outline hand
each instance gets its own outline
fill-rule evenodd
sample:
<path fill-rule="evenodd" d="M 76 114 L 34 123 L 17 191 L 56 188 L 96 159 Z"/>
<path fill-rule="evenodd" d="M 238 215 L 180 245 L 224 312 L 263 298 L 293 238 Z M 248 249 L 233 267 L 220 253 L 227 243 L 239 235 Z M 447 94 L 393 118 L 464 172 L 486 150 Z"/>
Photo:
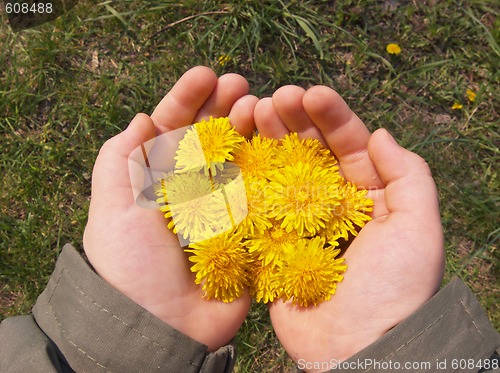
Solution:
<path fill-rule="evenodd" d="M 160 211 L 150 210 L 140 207 L 135 203 L 128 170 L 128 157 L 134 149 L 153 137 L 209 117 L 229 116 L 239 132 L 245 135 L 251 135 L 254 128 L 253 111 L 258 98 L 248 95 L 248 82 L 237 74 L 228 74 L 217 78 L 212 70 L 204 67 L 196 67 L 184 74 L 157 107 L 152 115 L 138 114 L 125 131 L 109 140 L 103 145 L 95 164 L 92 181 L 92 195 L 88 222 L 84 236 L 84 249 L 90 262 L 101 277 L 125 295 L 173 327 L 204 344 L 212 351 L 228 343 L 234 336 L 244 320 L 251 304 L 248 294 L 231 303 L 202 299 L 201 286 L 195 284 L 186 255 L 181 249 L 177 236 L 167 229 L 167 222 Z"/>
<path fill-rule="evenodd" d="M 255 120 L 258 129 L 263 136 L 279 138 L 290 132 L 298 132 L 299 136 L 317 138 L 330 148 L 338 159 L 341 172 L 348 181 L 369 190 L 368 196 L 374 200 L 373 220 L 364 227 L 348 248 L 344 256 L 348 267 L 343 280 L 330 300 L 315 307 L 302 308 L 277 300 L 269 306 L 271 318 L 277 336 L 288 353 L 295 361 L 316 362 L 342 361 L 364 348 L 413 313 L 436 292 L 442 280 L 444 264 L 443 237 L 436 189 L 428 166 L 423 159 L 399 146 L 385 129 L 380 129 L 371 134 L 335 91 L 323 86 L 317 86 L 305 91 L 297 86 L 287 86 L 276 91 L 272 98 L 264 98 L 256 105 Z"/>

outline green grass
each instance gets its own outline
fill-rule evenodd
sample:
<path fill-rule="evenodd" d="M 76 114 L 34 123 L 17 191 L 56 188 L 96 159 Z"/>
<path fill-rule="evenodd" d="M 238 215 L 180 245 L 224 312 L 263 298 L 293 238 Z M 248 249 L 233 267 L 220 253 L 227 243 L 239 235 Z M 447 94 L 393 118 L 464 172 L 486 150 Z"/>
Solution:
<path fill-rule="evenodd" d="M 211 66 L 220 74 L 228 71 L 242 73 L 249 81 L 254 95 L 268 96 L 280 85 L 297 84 L 306 88 L 315 84 L 326 84 L 336 89 L 372 130 L 382 126 L 390 130 L 403 145 L 424 157 L 429 162 L 439 189 L 447 255 L 446 281 L 457 274 L 474 290 L 495 326 L 500 329 L 499 291 L 498 210 L 499 182 L 497 173 L 499 157 L 499 33 L 498 6 L 494 0 L 398 2 L 364 1 L 278 1 L 192 2 L 132 1 L 82 2 L 67 15 L 43 26 L 12 34 L 3 13 L 0 17 L 0 134 L 1 169 L 0 234 L 0 318 L 28 312 L 43 289 L 62 245 L 70 241 L 80 247 L 89 202 L 91 169 L 101 143 L 122 130 L 137 111 L 150 112 L 183 72 L 196 64 Z M 292 365 L 273 334 L 265 307 L 254 305 L 237 339 L 240 352 L 237 372 L 291 371 Z M 384 47 L 392 41 L 403 47 L 399 56 L 387 55 Z M 230 55 L 232 60 L 223 67 L 217 63 L 219 55 Z M 465 93 L 468 88 L 477 93 L 476 101 L 470 103 Z M 462 110 L 450 110 L 454 101 L 463 104 Z"/>

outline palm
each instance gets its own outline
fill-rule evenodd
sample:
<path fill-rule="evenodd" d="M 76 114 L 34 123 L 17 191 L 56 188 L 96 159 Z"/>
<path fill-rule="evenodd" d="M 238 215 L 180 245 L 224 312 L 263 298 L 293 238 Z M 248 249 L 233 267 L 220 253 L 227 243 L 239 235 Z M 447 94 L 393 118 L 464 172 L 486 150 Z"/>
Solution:
<path fill-rule="evenodd" d="M 342 172 L 347 179 L 370 190 L 369 195 L 374 201 L 373 219 L 361 231 L 344 255 L 348 268 L 343 280 L 332 299 L 317 306 L 304 309 L 278 300 L 269 307 L 276 334 L 287 351 L 295 361 L 301 360 L 319 362 L 346 358 L 365 347 L 412 313 L 432 295 L 441 281 L 443 258 L 440 224 L 435 189 L 426 164 L 417 156 L 400 148 L 391 148 L 385 133 L 381 131 L 371 136 L 361 122 L 334 92 L 324 87 L 314 88 L 306 93 L 297 87 L 286 87 L 276 92 L 272 100 L 261 101 L 256 111 L 256 124 L 261 133 L 278 138 L 288 131 L 294 131 L 305 136 L 316 137 L 332 149 L 338 158 Z"/>
<path fill-rule="evenodd" d="M 84 247 L 89 260 L 99 274 L 109 283 L 153 314 L 184 333 L 207 345 L 212 351 L 229 342 L 243 322 L 250 304 L 249 295 L 231 303 L 202 300 L 202 289 L 194 283 L 189 263 L 175 235 L 169 231 L 161 212 L 140 207 L 135 203 L 128 170 L 128 156 L 138 146 L 156 135 L 187 125 L 208 115 L 221 116 L 229 115 L 240 131 L 247 135 L 253 128 L 253 109 L 257 100 L 251 96 L 245 96 L 248 86 L 240 76 L 230 75 L 217 79 L 209 69 L 195 68 L 186 74 L 158 106 L 151 118 L 143 114 L 135 118 L 129 129 L 107 142 L 101 151 L 94 168 L 92 198 L 88 224 L 84 236 Z"/>

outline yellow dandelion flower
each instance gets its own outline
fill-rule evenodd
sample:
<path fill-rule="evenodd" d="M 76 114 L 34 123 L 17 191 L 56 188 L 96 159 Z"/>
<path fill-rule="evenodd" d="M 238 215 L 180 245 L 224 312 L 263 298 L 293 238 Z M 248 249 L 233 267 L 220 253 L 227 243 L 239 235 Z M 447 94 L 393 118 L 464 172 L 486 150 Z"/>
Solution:
<path fill-rule="evenodd" d="M 278 298 L 291 299 L 293 304 L 302 306 L 315 305 L 330 298 L 346 269 L 343 259 L 338 259 L 337 239 L 352 236 L 371 219 L 366 213 L 372 210 L 373 202 L 366 197 L 366 192 L 347 182 L 340 175 L 335 156 L 316 139 L 300 139 L 297 133 L 290 133 L 281 142 L 256 135 L 249 142 L 237 133 L 227 118 L 211 118 L 207 121 L 202 121 L 187 128 L 175 155 L 175 170 L 164 175 L 155 188 L 161 211 L 168 220 L 168 228 L 178 235 L 180 241 L 187 240 L 185 253 L 190 253 L 191 271 L 196 273 L 195 283 L 203 286 L 204 298 L 231 302 L 240 297 L 248 285 L 252 297 L 258 302 L 268 303 Z"/>
<path fill-rule="evenodd" d="M 330 208 L 338 203 L 339 199 L 338 192 L 338 185 L 341 179 L 339 174 L 328 169 L 324 169 L 299 162 L 294 166 L 288 166 L 274 172 L 271 177 L 265 195 L 270 217 L 281 221 L 281 227 L 290 233 L 294 228 L 301 237 L 308 235 L 314 235 L 320 228 L 325 227 L 325 221 L 330 219 Z"/>
<path fill-rule="evenodd" d="M 221 55 L 217 58 L 219 59 L 217 59 L 220 66 L 224 66 L 228 63 L 232 61 L 232 57 L 228 55 L 224 54 Z"/>
<path fill-rule="evenodd" d="M 265 266 L 259 261 L 252 264 L 251 268 L 250 287 L 250 296 L 257 302 L 261 302 L 266 303 L 274 301 L 278 296 L 278 282 L 273 279 L 277 272 L 277 268 L 269 265 Z"/>
<path fill-rule="evenodd" d="M 240 149 L 241 144 L 244 140 L 244 137 L 237 133 L 234 128 L 230 123 L 229 118 L 215 118 L 211 117 L 208 121 L 203 120 L 191 126 L 187 130 L 183 138 L 179 143 L 179 147 L 174 158 L 176 161 L 176 173 L 182 173 L 192 171 L 204 170 L 205 174 L 217 175 L 216 169 L 222 170 L 224 162 L 233 160 L 235 152 Z"/>
<path fill-rule="evenodd" d="M 267 180 L 252 178 L 254 177 L 245 177 L 245 185 L 247 205 L 247 214 L 243 221 L 240 223 L 240 227 L 244 233 L 244 236 L 253 235 L 259 232 L 262 232 L 272 226 L 267 215 L 267 207 L 264 195 L 265 188 L 267 184 Z M 233 197 L 242 199 L 246 196 L 241 194 L 231 193 L 236 197 Z"/>
<path fill-rule="evenodd" d="M 348 182 L 339 188 L 340 200 L 338 204 L 333 206 L 331 218 L 326 225 L 326 229 L 322 230 L 320 234 L 327 238 L 327 242 L 334 246 L 338 245 L 335 241 L 339 238 L 347 240 L 350 232 L 354 236 L 358 235 L 358 230 L 364 226 L 371 218 L 367 213 L 373 211 L 373 200 L 366 198 L 367 190 L 358 190 L 354 184 Z M 359 227 L 357 230 L 355 226 Z"/>
<path fill-rule="evenodd" d="M 209 178 L 203 174 L 190 172 L 183 174 L 177 174 L 170 172 L 164 176 L 156 190 L 158 197 L 157 202 L 161 205 L 160 209 L 166 218 L 171 218 L 168 224 L 169 229 L 172 229 L 175 234 L 180 233 L 184 239 L 189 239 L 192 241 L 204 240 L 214 235 L 221 226 L 228 230 L 231 226 L 231 223 L 223 193 L 219 190 L 214 190 L 211 182 Z"/>
<path fill-rule="evenodd" d="M 467 89 L 466 93 L 467 97 L 470 102 L 474 102 L 476 98 L 476 93 L 471 90 L 472 89 Z"/>
<path fill-rule="evenodd" d="M 231 161 L 227 161 L 223 163 L 223 168 L 215 175 L 210 175 L 211 179 L 215 186 L 224 185 L 243 177 L 242 172 L 238 165 L 237 165 Z"/>
<path fill-rule="evenodd" d="M 245 185 L 245 181 L 240 171 L 235 177 L 226 179 L 222 182 L 215 184 L 216 188 L 222 192 L 226 200 L 228 212 L 229 212 L 231 221 L 234 227 L 246 219 L 248 215 L 248 200 Z M 223 174 L 229 168 L 227 164 L 222 172 Z"/>
<path fill-rule="evenodd" d="M 329 300 L 336 290 L 337 283 L 343 280 L 343 275 L 347 267 L 344 263 L 344 258 L 338 259 L 336 258 L 341 250 L 328 247 L 324 248 L 325 240 L 319 237 L 309 239 L 302 239 L 298 241 L 296 249 L 285 253 L 283 265 L 273 279 L 282 285 L 279 290 L 279 294 L 285 301 L 291 299 L 293 304 L 305 307 Z"/>
<path fill-rule="evenodd" d="M 327 168 L 333 168 L 337 163 L 336 159 L 329 149 L 324 148 L 319 140 L 310 138 L 300 139 L 297 133 L 291 133 L 285 136 L 285 138 L 281 140 L 281 145 L 277 150 L 275 164 L 283 167 L 289 165 L 294 165 L 300 162 L 304 163 L 308 163 L 312 166 L 319 166 Z"/>
<path fill-rule="evenodd" d="M 247 141 L 241 145 L 241 149 L 235 154 L 234 161 L 241 169 L 245 177 L 265 178 L 268 173 L 275 168 L 274 157 L 278 143 L 277 139 L 265 138 L 258 134 L 249 141 Z"/>
<path fill-rule="evenodd" d="M 285 251 L 293 249 L 297 241 L 300 238 L 295 230 L 287 233 L 279 224 L 275 224 L 269 229 L 254 236 L 247 241 L 246 245 L 250 253 L 265 266 L 269 266 L 273 267 L 281 265 L 282 261 L 282 256 Z"/>
<path fill-rule="evenodd" d="M 398 44 L 392 43 L 391 43 L 386 46 L 386 51 L 390 54 L 399 55 L 401 52 L 401 48 Z"/>
<path fill-rule="evenodd" d="M 463 108 L 463 105 L 457 102 L 455 102 L 451 107 L 452 110 L 459 110 Z"/>
<path fill-rule="evenodd" d="M 234 231 L 230 231 L 202 242 L 191 244 L 185 252 L 192 254 L 188 259 L 195 264 L 191 267 L 191 271 L 196 273 L 195 284 L 203 284 L 204 298 L 209 299 L 214 298 L 226 302 L 231 302 L 238 298 L 244 293 L 245 289 L 249 284 L 248 276 L 249 264 L 249 258 L 242 241 L 242 235 Z"/>

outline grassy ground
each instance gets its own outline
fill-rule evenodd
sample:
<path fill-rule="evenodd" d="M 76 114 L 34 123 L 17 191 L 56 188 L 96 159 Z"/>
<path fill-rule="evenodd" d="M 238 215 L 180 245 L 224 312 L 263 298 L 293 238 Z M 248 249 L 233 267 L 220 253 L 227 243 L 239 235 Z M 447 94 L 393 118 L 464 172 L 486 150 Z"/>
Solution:
<path fill-rule="evenodd" d="M 133 1 L 81 2 L 73 11 L 55 21 L 25 32 L 11 33 L 4 14 L 0 14 L 0 130 L 1 177 L 0 226 L 0 318 L 28 312 L 51 274 L 57 255 L 66 241 L 80 245 L 89 202 L 91 169 L 101 143 L 123 129 L 137 111 L 149 112 L 185 70 L 197 64 L 209 65 L 219 73 L 229 71 L 242 73 L 250 81 L 254 95 L 268 96 L 279 86 L 292 83 L 306 88 L 316 83 L 335 87 L 372 130 L 386 126 L 404 146 L 422 155 L 430 164 L 440 192 L 443 225 L 446 233 L 447 266 L 445 281 L 458 274 L 477 295 L 496 327 L 500 328 L 498 227 L 499 87 L 499 8 L 494 0 L 354 1 L 266 1 L 191 2 Z M 265 307 L 254 305 L 238 337 L 240 355 L 237 372 L 289 372 L 292 365 L 273 334 Z M 401 55 L 389 55 L 384 47 L 393 41 L 402 47 Z M 473 102 L 467 98 L 467 88 L 478 94 Z M 224 66 L 218 62 L 221 55 L 230 56 Z M 455 102 L 462 105 L 461 109 L 450 109 Z"/>

